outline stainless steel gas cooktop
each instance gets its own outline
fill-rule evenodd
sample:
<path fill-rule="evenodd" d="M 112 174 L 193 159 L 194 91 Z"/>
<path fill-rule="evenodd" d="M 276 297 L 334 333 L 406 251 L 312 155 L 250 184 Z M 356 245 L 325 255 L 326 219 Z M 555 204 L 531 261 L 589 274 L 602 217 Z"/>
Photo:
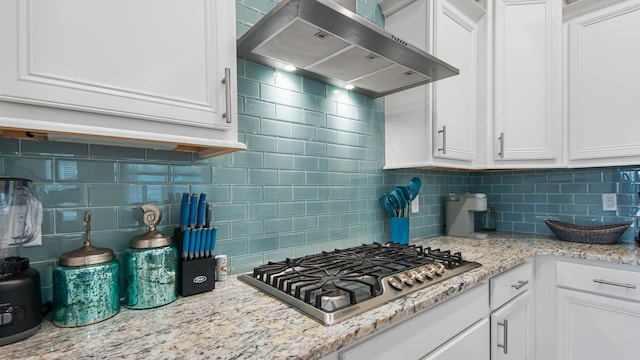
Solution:
<path fill-rule="evenodd" d="M 253 273 L 241 274 L 239 279 L 283 301 L 298 310 L 328 326 L 372 309 L 395 299 L 453 277 L 481 266 L 481 264 L 464 260 L 461 254 L 427 247 L 390 243 L 384 244 L 374 243 L 351 248 L 322 253 L 276 262 L 270 262 L 254 269 Z"/>

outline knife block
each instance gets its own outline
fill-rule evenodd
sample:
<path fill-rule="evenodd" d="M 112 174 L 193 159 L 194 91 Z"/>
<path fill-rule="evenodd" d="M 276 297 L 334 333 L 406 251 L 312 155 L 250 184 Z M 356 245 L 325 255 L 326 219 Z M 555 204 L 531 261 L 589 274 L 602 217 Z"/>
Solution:
<path fill-rule="evenodd" d="M 180 258 L 178 269 L 178 282 L 179 294 L 184 297 L 210 291 L 215 288 L 215 259 L 213 256 L 200 259 L 186 260 L 181 257 L 181 250 L 179 250 Z M 184 232 L 179 228 L 175 228 L 174 233 L 174 239 L 178 249 L 182 249 L 182 244 L 184 236 Z"/>

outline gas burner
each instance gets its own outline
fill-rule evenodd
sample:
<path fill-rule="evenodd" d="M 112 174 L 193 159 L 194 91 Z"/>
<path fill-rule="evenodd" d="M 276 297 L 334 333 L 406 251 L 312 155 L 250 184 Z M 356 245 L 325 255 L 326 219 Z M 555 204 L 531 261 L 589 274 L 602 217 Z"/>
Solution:
<path fill-rule="evenodd" d="M 394 299 L 452 277 L 480 266 L 479 263 L 464 261 L 461 254 L 428 247 L 390 243 L 383 244 L 373 243 L 351 248 L 320 253 L 303 257 L 268 263 L 255 268 L 252 274 L 239 275 L 240 280 L 259 288 L 320 321 L 328 325 L 355 315 Z"/>

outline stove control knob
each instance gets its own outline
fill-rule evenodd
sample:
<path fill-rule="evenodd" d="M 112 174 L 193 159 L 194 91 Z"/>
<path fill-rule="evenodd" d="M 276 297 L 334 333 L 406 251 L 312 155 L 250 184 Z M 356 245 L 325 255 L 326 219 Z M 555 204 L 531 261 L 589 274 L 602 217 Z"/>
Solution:
<path fill-rule="evenodd" d="M 413 286 L 414 285 L 414 281 L 413 280 L 407 273 L 408 272 L 404 272 L 400 274 L 399 273 L 399 277 L 404 283 L 405 284 L 409 286 Z"/>
<path fill-rule="evenodd" d="M 445 266 L 441 263 L 435 263 L 433 264 L 436 268 L 436 272 L 438 275 L 442 275 L 443 274 L 445 270 Z"/>
<path fill-rule="evenodd" d="M 416 274 L 423 280 L 418 280 L 423 282 L 428 280 L 429 278 L 428 273 L 426 269 L 426 266 L 422 266 L 420 267 L 415 269 Z"/>
<path fill-rule="evenodd" d="M 397 290 L 401 290 L 404 288 L 404 284 L 402 280 L 397 276 L 393 276 L 388 279 L 388 283 L 395 289 Z"/>
<path fill-rule="evenodd" d="M 416 281 L 420 282 L 424 282 L 425 280 L 423 276 L 416 270 L 418 269 L 412 269 L 414 270 L 409 270 L 407 273 L 410 278 Z"/>
<path fill-rule="evenodd" d="M 433 278 L 436 274 L 436 269 L 434 265 L 433 264 L 429 264 L 423 267 L 425 274 L 428 278 Z"/>

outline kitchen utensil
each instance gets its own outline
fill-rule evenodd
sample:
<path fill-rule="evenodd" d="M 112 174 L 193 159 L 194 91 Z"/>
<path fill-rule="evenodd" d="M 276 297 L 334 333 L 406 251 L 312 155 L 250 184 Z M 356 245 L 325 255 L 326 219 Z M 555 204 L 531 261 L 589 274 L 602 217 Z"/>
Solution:
<path fill-rule="evenodd" d="M 209 202 L 207 202 L 206 205 L 206 217 L 205 226 L 206 228 L 210 228 L 213 221 L 213 215 L 212 204 Z"/>
<path fill-rule="evenodd" d="M 203 227 L 205 222 L 206 208 L 206 198 L 207 194 L 205 193 L 201 193 L 199 197 L 198 204 L 197 223 L 197 227 L 201 228 Z"/>
<path fill-rule="evenodd" d="M 197 237 L 196 230 L 194 229 L 190 232 L 189 245 L 189 259 L 194 259 L 196 244 Z"/>
<path fill-rule="evenodd" d="M 119 263 L 111 249 L 93 247 L 90 242 L 91 220 L 91 213 L 86 211 L 83 222 L 85 230 L 82 247 L 73 251 L 62 254 L 53 270 L 53 302 L 54 308 L 53 323 L 62 327 L 72 327 L 86 325 L 102 321 L 116 315 L 120 308 Z"/>
<path fill-rule="evenodd" d="M 209 235 L 211 239 L 209 247 L 209 255 L 212 256 L 213 256 L 214 251 L 215 247 L 217 231 L 217 228 L 213 227 L 215 228 L 210 228 L 210 233 Z"/>
<path fill-rule="evenodd" d="M 181 201 L 180 212 L 180 225 L 183 232 L 189 224 L 189 218 L 190 208 L 189 197 L 190 199 L 189 193 L 183 193 Z"/>
<path fill-rule="evenodd" d="M 379 201 L 390 216 L 394 217 L 396 214 L 395 210 L 392 205 L 389 201 L 387 193 L 379 198 Z"/>
<path fill-rule="evenodd" d="M 21 257 L 9 257 L 0 259 L 0 346 L 21 340 L 35 334 L 40 328 L 42 320 L 41 289 L 40 275 L 37 270 L 29 266 L 29 259 Z"/>
<path fill-rule="evenodd" d="M 191 229 L 187 227 L 184 231 L 184 234 L 182 242 L 182 255 L 185 260 L 189 257 L 190 240 L 191 236 Z"/>
<path fill-rule="evenodd" d="M 189 212 L 189 226 L 194 227 L 195 227 L 197 220 L 198 199 L 199 198 L 198 194 L 195 193 L 191 195 L 190 209 Z"/>
<path fill-rule="evenodd" d="M 17 256 L 21 256 L 21 249 L 24 244 L 30 243 L 41 239 L 42 207 L 41 203 L 36 195 L 30 187 L 31 180 L 18 178 L 0 178 L 0 260 L 13 255 Z"/>
<path fill-rule="evenodd" d="M 144 211 L 143 222 L 150 228 L 147 233 L 133 238 L 125 254 L 126 275 L 127 285 L 125 293 L 125 307 L 133 309 L 146 309 L 161 306 L 177 300 L 178 290 L 177 282 L 178 254 L 177 250 L 173 243 L 172 238 L 156 231 L 157 224 L 161 221 L 162 215 L 161 210 L 155 205 L 147 204 L 140 207 Z"/>
<path fill-rule="evenodd" d="M 418 195 L 421 188 L 421 182 L 420 178 L 416 177 L 415 177 L 410 180 L 409 186 L 410 200 L 413 201 Z"/>

